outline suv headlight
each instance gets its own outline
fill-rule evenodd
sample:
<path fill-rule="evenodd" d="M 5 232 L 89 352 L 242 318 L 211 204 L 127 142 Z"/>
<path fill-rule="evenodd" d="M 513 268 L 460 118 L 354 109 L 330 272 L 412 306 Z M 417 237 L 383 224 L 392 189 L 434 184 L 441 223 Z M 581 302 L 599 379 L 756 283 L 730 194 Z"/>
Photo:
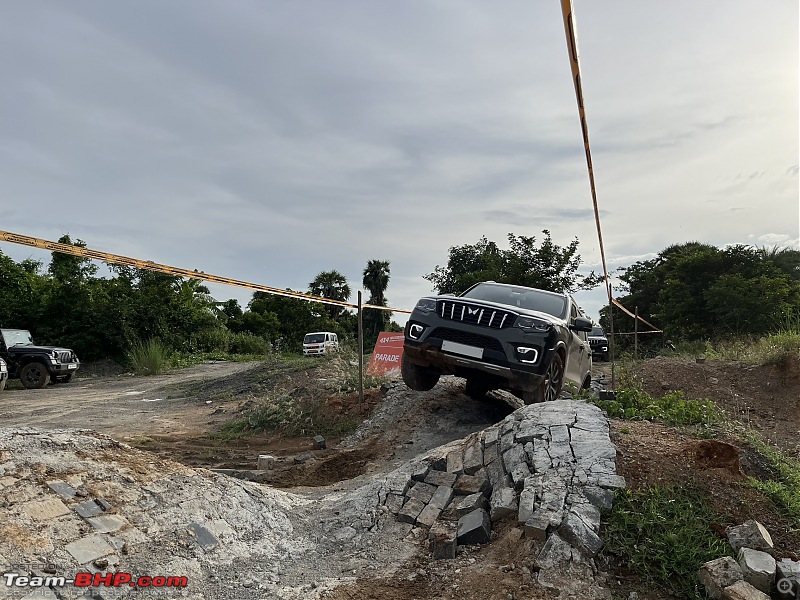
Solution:
<path fill-rule="evenodd" d="M 416 307 L 414 308 L 423 312 L 436 312 L 436 300 L 429 298 L 421 298 L 417 303 Z"/>
<path fill-rule="evenodd" d="M 541 332 L 545 332 L 549 330 L 551 326 L 551 324 L 543 320 L 532 317 L 519 316 L 514 324 L 515 327 L 518 327 L 524 330 L 529 330 Z"/>

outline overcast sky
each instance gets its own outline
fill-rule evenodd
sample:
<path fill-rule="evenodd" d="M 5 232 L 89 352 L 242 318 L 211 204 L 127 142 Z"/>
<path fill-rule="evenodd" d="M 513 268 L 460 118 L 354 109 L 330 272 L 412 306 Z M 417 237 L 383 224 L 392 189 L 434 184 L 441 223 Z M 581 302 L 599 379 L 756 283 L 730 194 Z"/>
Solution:
<path fill-rule="evenodd" d="M 390 260 L 389 305 L 409 308 L 432 287 L 422 276 L 447 261 L 449 247 L 488 238 L 504 245 L 508 232 L 539 237 L 546 228 L 562 246 L 577 236 L 586 268 L 600 270 L 600 258 L 580 129 L 558 0 L 451 0 L 185 1 L 28 0 L 0 2 L 0 184 L 3 196 L 0 229 L 53 240 L 67 233 L 96 249 L 277 287 L 304 290 L 319 271 L 339 269 L 357 291 L 367 260 Z M 676 242 L 800 246 L 798 187 L 798 0 L 687 1 L 575 0 L 575 11 L 586 105 L 606 252 L 610 267 L 627 266 Z M 16 260 L 30 257 L 48 261 L 46 252 L 0 242 L 0 250 Z M 594 318 L 604 296 L 600 291 L 576 295 Z M 250 292 L 213 285 L 216 299 L 238 298 L 246 306 Z"/>

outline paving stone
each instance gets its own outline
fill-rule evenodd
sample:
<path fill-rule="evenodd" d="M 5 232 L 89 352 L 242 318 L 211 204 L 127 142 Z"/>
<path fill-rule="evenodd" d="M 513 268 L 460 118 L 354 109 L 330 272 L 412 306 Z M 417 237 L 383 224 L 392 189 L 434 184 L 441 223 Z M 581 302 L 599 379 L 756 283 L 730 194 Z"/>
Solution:
<path fill-rule="evenodd" d="M 532 420 L 524 420 L 515 434 L 515 438 L 518 443 L 524 444 L 528 442 L 533 442 L 538 439 L 541 440 L 548 434 L 548 428 L 539 424 Z"/>
<path fill-rule="evenodd" d="M 513 485 L 516 489 L 520 489 L 524 484 L 525 480 L 532 475 L 530 469 L 526 463 L 520 463 L 514 467 L 510 473 Z"/>
<path fill-rule="evenodd" d="M 130 524 L 125 519 L 117 515 L 99 515 L 99 516 L 87 519 L 90 525 L 91 525 L 100 533 L 113 533 Z"/>
<path fill-rule="evenodd" d="M 464 473 L 471 475 L 475 475 L 483 466 L 484 459 L 482 450 L 479 441 L 476 439 L 465 448 L 463 459 L 463 465 Z"/>
<path fill-rule="evenodd" d="M 601 516 L 599 509 L 588 503 L 584 504 L 573 504 L 569 510 L 582 519 L 585 524 L 595 533 L 599 533 L 600 528 Z"/>
<path fill-rule="evenodd" d="M 769 593 L 775 579 L 776 569 L 776 561 L 771 555 L 765 552 L 748 548 L 740 548 L 738 554 L 738 561 L 741 568 L 744 580 L 762 592 Z"/>
<path fill-rule="evenodd" d="M 439 486 L 434 493 L 429 502 L 429 504 L 442 510 L 446 509 L 454 496 L 454 489 L 446 486 Z"/>
<path fill-rule="evenodd" d="M 533 512 L 523 524 L 523 530 L 528 538 L 544 542 L 547 538 L 547 532 L 551 524 L 553 514 L 547 511 L 539 509 Z"/>
<path fill-rule="evenodd" d="M 510 432 L 513 433 L 519 425 L 514 417 L 513 412 L 512 415 L 507 416 L 502 422 L 500 429 L 500 433 L 501 437 Z"/>
<path fill-rule="evenodd" d="M 569 428 L 565 425 L 558 425 L 549 427 L 549 439 L 551 443 L 569 443 L 570 439 Z"/>
<path fill-rule="evenodd" d="M 461 545 L 476 544 L 486 543 L 490 540 L 491 530 L 491 525 L 490 518 L 486 511 L 482 509 L 477 509 L 458 519 L 457 543 Z"/>
<path fill-rule="evenodd" d="M 770 596 L 760 591 L 745 581 L 739 581 L 725 588 L 723 591 L 721 598 L 724 600 L 770 600 Z"/>
<path fill-rule="evenodd" d="M 217 538 L 206 527 L 194 522 L 187 527 L 187 531 L 195 538 L 199 546 L 205 550 L 210 550 L 217 546 L 219 542 Z"/>
<path fill-rule="evenodd" d="M 429 534 L 429 542 L 432 553 L 434 559 L 438 560 L 445 559 L 453 559 L 456 557 L 457 543 L 457 527 L 450 523 L 438 521 L 431 527 Z"/>
<path fill-rule="evenodd" d="M 69 508 L 60 500 L 56 498 L 51 498 L 46 500 L 37 502 L 31 502 L 23 506 L 23 510 L 27 513 L 30 518 L 36 521 L 42 521 L 51 519 L 70 513 Z"/>
<path fill-rule="evenodd" d="M 626 484 L 625 480 L 622 476 L 616 475 L 602 475 L 597 478 L 597 485 L 604 488 L 614 489 L 618 489 L 625 488 Z"/>
<path fill-rule="evenodd" d="M 425 478 L 424 482 L 434 486 L 445 486 L 452 487 L 457 479 L 457 474 L 441 471 L 431 470 Z"/>
<path fill-rule="evenodd" d="M 483 443 L 484 450 L 492 445 L 497 444 L 499 437 L 499 430 L 496 428 L 490 428 L 484 431 Z"/>
<path fill-rule="evenodd" d="M 476 493 L 482 493 L 488 495 L 491 486 L 489 480 L 486 478 L 481 478 L 470 475 L 462 474 L 458 476 L 453 488 L 456 494 L 463 495 L 470 495 Z"/>
<path fill-rule="evenodd" d="M 79 516 L 86 518 L 93 517 L 102 514 L 105 510 L 94 500 L 90 500 L 74 506 L 73 508 Z"/>
<path fill-rule="evenodd" d="M 553 466 L 557 468 L 562 463 L 571 463 L 574 459 L 572 448 L 568 442 L 550 442 L 547 448 L 547 452 L 553 464 Z"/>
<path fill-rule="evenodd" d="M 60 480 L 53 481 L 47 482 L 48 487 L 65 499 L 70 499 L 74 498 L 76 494 L 76 490 L 72 486 L 65 482 Z"/>
<path fill-rule="evenodd" d="M 326 438 L 320 435 L 318 435 L 313 437 L 313 444 L 315 449 L 325 449 L 326 447 Z"/>
<path fill-rule="evenodd" d="M 450 451 L 447 455 L 447 472 L 452 473 L 459 474 L 463 472 L 463 458 L 462 449 Z"/>
<path fill-rule="evenodd" d="M 590 441 L 570 442 L 574 456 L 584 458 L 590 458 L 594 461 L 601 460 L 616 460 L 616 449 L 608 439 L 602 442 Z"/>
<path fill-rule="evenodd" d="M 257 461 L 257 470 L 272 470 L 275 465 L 275 457 L 272 455 L 259 455 Z"/>
<path fill-rule="evenodd" d="M 586 499 L 599 509 L 609 509 L 613 506 L 614 498 L 614 491 L 591 485 L 586 485 L 581 490 Z"/>
<path fill-rule="evenodd" d="M 740 548 L 744 547 L 767 552 L 774 548 L 772 539 L 768 531 L 757 521 L 753 520 L 749 520 L 740 525 L 726 528 L 726 534 L 729 542 L 734 551 L 738 552 Z"/>
<path fill-rule="evenodd" d="M 541 502 L 540 504 L 542 508 L 555 512 L 559 512 L 563 509 L 566 498 L 566 487 L 554 485 L 545 485 L 543 491 Z"/>
<path fill-rule="evenodd" d="M 430 469 L 434 471 L 447 471 L 447 464 L 446 457 L 438 457 L 431 461 L 430 465 Z"/>
<path fill-rule="evenodd" d="M 518 512 L 518 505 L 515 493 L 513 489 L 509 487 L 502 487 L 500 488 L 494 488 L 490 501 L 490 516 L 492 523 L 510 514 Z"/>
<path fill-rule="evenodd" d="M 518 504 L 518 523 L 524 523 L 531 518 L 535 509 L 536 491 L 534 487 L 526 485 L 525 487 L 519 495 Z"/>
<path fill-rule="evenodd" d="M 438 486 L 427 483 L 421 482 L 416 482 L 406 493 L 406 497 L 420 500 L 424 503 L 428 503 L 430 501 L 437 489 Z"/>
<path fill-rule="evenodd" d="M 484 449 L 483 454 L 484 465 L 487 465 L 492 462 L 499 459 L 498 444 L 493 444 Z"/>
<path fill-rule="evenodd" d="M 576 420 L 576 416 L 574 412 L 570 411 L 560 410 L 556 411 L 552 410 L 542 410 L 536 418 L 536 422 L 540 425 L 549 427 L 559 425 L 573 425 Z"/>
<path fill-rule="evenodd" d="M 697 575 L 701 584 L 705 586 L 707 594 L 713 599 L 717 600 L 721 598 L 725 588 L 743 579 L 742 571 L 738 563 L 731 557 L 726 556 L 704 563 L 698 571 Z"/>
<path fill-rule="evenodd" d="M 504 487 L 509 487 L 512 485 L 510 476 L 506 474 L 502 465 L 502 460 L 498 459 L 485 466 L 486 470 L 491 486 L 493 490 Z"/>
<path fill-rule="evenodd" d="M 407 500 L 401 509 L 397 512 L 397 520 L 406 523 L 415 524 L 417 518 L 424 508 L 426 504 L 416 498 L 412 498 Z"/>
<path fill-rule="evenodd" d="M 552 462 L 545 446 L 534 445 L 534 452 L 532 462 L 534 473 L 542 473 L 552 468 Z"/>
<path fill-rule="evenodd" d="M 416 522 L 417 526 L 423 526 L 429 528 L 434 524 L 442 511 L 442 509 L 432 504 L 428 504 L 420 513 L 417 517 Z"/>
<path fill-rule="evenodd" d="M 509 431 L 509 432 L 502 434 L 500 438 L 499 449 L 500 454 L 503 454 L 513 447 L 515 446 L 514 439 L 514 435 L 513 431 Z"/>
<path fill-rule="evenodd" d="M 467 496 L 458 496 L 451 502 L 449 511 L 456 520 L 469 513 L 479 508 L 488 511 L 489 507 L 488 499 L 481 492 Z"/>
<path fill-rule="evenodd" d="M 535 561 L 535 565 L 538 569 L 545 570 L 552 570 L 557 568 L 565 562 L 570 560 L 572 556 L 572 547 L 556 533 L 554 531 L 547 539 Z"/>
<path fill-rule="evenodd" d="M 114 549 L 105 539 L 101 534 L 94 534 L 65 545 L 66 550 L 73 556 L 78 563 L 85 564 L 93 561 L 97 559 L 114 553 Z"/>
<path fill-rule="evenodd" d="M 428 474 L 430 470 L 429 465 L 423 463 L 415 466 L 412 470 L 411 475 L 411 479 L 415 481 L 423 481 Z"/>
<path fill-rule="evenodd" d="M 405 500 L 405 496 L 392 493 L 387 493 L 386 499 L 384 503 L 389 510 L 391 512 L 396 514 L 402 507 Z"/>
<path fill-rule="evenodd" d="M 588 442 L 597 443 L 604 443 L 609 441 L 609 437 L 608 430 L 600 431 L 587 431 L 576 426 L 569 429 L 570 435 L 570 443 L 577 443 Z"/>
<path fill-rule="evenodd" d="M 603 543 L 597 534 L 575 513 L 570 511 L 566 513 L 560 527 L 558 529 L 559 534 L 562 538 L 573 546 L 581 550 L 591 557 L 595 556 L 602 547 Z"/>
<path fill-rule="evenodd" d="M 502 454 L 503 464 L 506 472 L 511 474 L 515 467 L 521 464 L 527 465 L 526 456 L 522 445 L 516 444 Z"/>

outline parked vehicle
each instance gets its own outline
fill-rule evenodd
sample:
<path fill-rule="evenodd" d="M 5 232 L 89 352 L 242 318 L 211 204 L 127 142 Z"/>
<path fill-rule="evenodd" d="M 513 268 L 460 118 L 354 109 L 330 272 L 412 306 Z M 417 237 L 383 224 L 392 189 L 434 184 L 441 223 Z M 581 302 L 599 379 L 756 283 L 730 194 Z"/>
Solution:
<path fill-rule="evenodd" d="M 586 334 L 592 330 L 592 324 L 570 295 L 532 288 L 491 282 L 477 284 L 459 296 L 424 297 L 419 300 L 406 325 L 401 374 L 410 389 L 421 391 L 432 389 L 444 373 L 466 378 L 466 393 L 472 397 L 480 397 L 492 389 L 506 389 L 518 396 L 527 404 L 557 399 L 566 380 L 581 388 L 588 388 L 591 380 L 591 354 Z"/>
<path fill-rule="evenodd" d="M 315 332 L 304 335 L 303 348 L 303 352 L 304 356 L 324 355 L 339 350 L 338 334 L 331 332 Z"/>
<path fill-rule="evenodd" d="M 0 358 L 4 359 L 7 364 L 10 378 L 19 378 L 24 387 L 31 389 L 36 388 L 43 388 L 49 383 L 65 383 L 70 381 L 74 374 L 79 368 L 80 362 L 74 352 L 70 349 L 58 347 L 34 345 L 30 332 L 22 329 L 0 329 Z"/>
<path fill-rule="evenodd" d="M 604 361 L 608 361 L 610 356 L 609 342 L 602 327 L 595 325 L 589 334 L 588 338 L 593 358 L 598 357 Z"/>
<path fill-rule="evenodd" d="M 5 361 L 0 357 L 0 391 L 4 389 L 9 376 L 7 365 Z"/>

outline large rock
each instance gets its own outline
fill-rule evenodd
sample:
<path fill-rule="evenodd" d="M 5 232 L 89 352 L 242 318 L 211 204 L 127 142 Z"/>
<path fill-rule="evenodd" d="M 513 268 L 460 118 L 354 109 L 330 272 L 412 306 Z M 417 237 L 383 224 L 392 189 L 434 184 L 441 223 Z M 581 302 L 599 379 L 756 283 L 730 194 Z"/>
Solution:
<path fill-rule="evenodd" d="M 514 490 L 509 487 L 502 487 L 500 488 L 495 488 L 490 499 L 490 513 L 492 522 L 496 521 L 510 514 L 517 512 L 518 505 Z"/>
<path fill-rule="evenodd" d="M 731 557 L 723 557 L 708 562 L 702 565 L 698 572 L 698 578 L 700 583 L 704 585 L 709 596 L 716 600 L 722 598 L 723 590 L 737 582 L 743 580 L 742 570 L 736 560 Z"/>
<path fill-rule="evenodd" d="M 773 541 L 768 531 L 757 521 L 753 520 L 749 520 L 740 525 L 727 528 L 726 533 L 730 544 L 736 553 L 744 547 L 767 552 L 773 548 Z"/>
<path fill-rule="evenodd" d="M 794 600 L 800 597 L 800 562 L 785 558 L 777 562 L 776 569 L 776 581 L 777 595 L 780 600 Z"/>
<path fill-rule="evenodd" d="M 452 559 L 456 557 L 457 543 L 456 527 L 452 523 L 442 522 L 437 522 L 431 528 L 429 532 L 429 542 L 432 553 L 434 559 Z"/>
<path fill-rule="evenodd" d="M 742 580 L 724 589 L 721 598 L 724 600 L 770 600 L 770 596 L 760 591 L 747 582 Z"/>
<path fill-rule="evenodd" d="M 491 524 L 489 516 L 484 509 L 477 509 L 460 518 L 458 522 L 457 541 L 461 545 L 486 543 L 490 540 L 491 532 Z"/>
<path fill-rule="evenodd" d="M 602 547 L 603 541 L 583 519 L 572 511 L 566 513 L 558 531 L 562 538 L 574 547 L 579 549 L 591 557 L 595 556 Z"/>
<path fill-rule="evenodd" d="M 776 561 L 771 555 L 761 551 L 748 548 L 740 548 L 738 555 L 738 561 L 741 568 L 744 580 L 763 592 L 769 593 L 775 579 L 776 569 Z"/>

